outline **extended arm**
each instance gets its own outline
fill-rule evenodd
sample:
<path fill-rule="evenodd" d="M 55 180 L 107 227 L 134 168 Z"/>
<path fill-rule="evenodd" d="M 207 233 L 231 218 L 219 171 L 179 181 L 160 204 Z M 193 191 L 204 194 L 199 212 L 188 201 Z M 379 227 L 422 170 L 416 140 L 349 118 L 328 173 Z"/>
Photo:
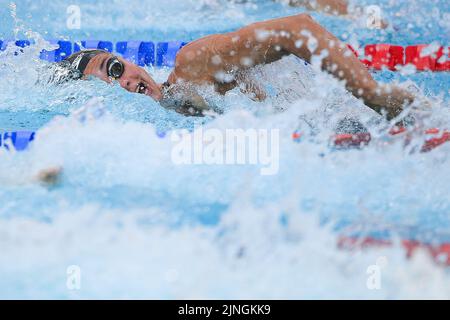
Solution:
<path fill-rule="evenodd" d="M 245 80 L 239 78 L 240 71 L 248 69 L 256 65 L 262 65 L 271 63 L 291 54 L 311 63 L 315 60 L 319 60 L 321 69 L 328 72 L 338 79 L 345 81 L 345 86 L 354 96 L 363 100 L 365 104 L 380 113 L 385 110 L 389 118 L 393 118 L 401 112 L 404 104 L 412 102 L 415 98 L 410 94 L 398 88 L 381 86 L 373 79 L 368 70 L 348 48 L 345 44 L 317 23 L 306 13 L 293 16 L 255 23 L 234 32 L 208 36 L 193 42 L 183 47 L 177 55 L 176 66 L 168 80 L 172 85 L 181 82 L 192 84 L 202 84 L 207 83 L 214 84 L 217 91 L 223 94 L 237 85 L 245 92 L 253 93 L 253 98 L 260 100 L 264 98 L 264 94 L 259 94 L 259 90 Z M 184 89 L 184 100 L 194 101 L 190 88 Z M 312 59 L 320 55 L 321 59 Z M 247 86 L 241 86 L 242 82 Z"/>
<path fill-rule="evenodd" d="M 363 100 L 365 104 L 378 112 L 385 110 L 389 118 L 394 117 L 400 113 L 405 103 L 410 103 L 415 99 L 412 95 L 405 91 L 395 87 L 388 87 L 379 85 L 370 74 L 368 70 L 349 49 L 346 45 L 316 22 L 309 15 L 301 14 L 299 15 L 255 24 L 243 33 L 250 34 L 250 29 L 254 33 L 262 29 L 271 31 L 272 36 L 264 41 L 267 47 L 279 47 L 287 54 L 293 54 L 311 63 L 313 55 L 319 55 L 323 57 L 321 61 L 321 68 L 341 80 L 345 80 L 345 86 L 354 96 Z"/>

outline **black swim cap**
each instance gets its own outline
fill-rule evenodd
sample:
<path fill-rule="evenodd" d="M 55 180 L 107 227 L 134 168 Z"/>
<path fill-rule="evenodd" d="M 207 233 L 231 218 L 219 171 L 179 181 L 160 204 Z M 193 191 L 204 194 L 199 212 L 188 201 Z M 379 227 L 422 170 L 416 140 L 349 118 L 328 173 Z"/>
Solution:
<path fill-rule="evenodd" d="M 94 49 L 90 50 L 85 50 L 77 52 L 71 55 L 62 61 L 67 65 L 67 61 L 69 63 L 71 68 L 77 70 L 83 75 L 86 68 L 90 60 L 94 57 L 99 54 L 105 53 L 109 53 L 108 51 L 97 49 Z"/>
<path fill-rule="evenodd" d="M 51 74 L 46 81 L 39 79 L 38 82 L 59 83 L 59 84 L 64 83 L 70 80 L 77 80 L 82 79 L 85 70 L 90 60 L 94 57 L 99 54 L 106 53 L 110 53 L 106 51 L 98 49 L 83 50 L 75 53 L 69 56 L 63 60 L 49 67 L 50 70 L 52 70 Z"/>

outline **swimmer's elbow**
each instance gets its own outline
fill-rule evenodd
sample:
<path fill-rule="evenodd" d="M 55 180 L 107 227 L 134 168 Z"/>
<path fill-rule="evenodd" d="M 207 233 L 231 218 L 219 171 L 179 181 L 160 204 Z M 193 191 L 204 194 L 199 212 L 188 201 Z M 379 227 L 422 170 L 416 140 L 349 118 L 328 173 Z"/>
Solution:
<path fill-rule="evenodd" d="M 307 13 L 302 13 L 293 17 L 296 21 L 296 23 L 304 27 L 306 27 L 309 25 L 313 24 L 317 24 L 317 23 L 311 15 Z"/>
<path fill-rule="evenodd" d="M 298 15 L 303 19 L 308 20 L 314 20 L 312 16 L 310 14 L 306 13 L 302 13 Z"/>

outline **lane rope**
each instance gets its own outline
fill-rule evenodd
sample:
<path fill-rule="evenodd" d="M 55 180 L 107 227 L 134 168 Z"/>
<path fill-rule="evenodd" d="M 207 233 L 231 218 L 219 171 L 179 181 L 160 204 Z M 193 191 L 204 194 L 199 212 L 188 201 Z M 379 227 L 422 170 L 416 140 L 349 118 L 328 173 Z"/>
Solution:
<path fill-rule="evenodd" d="M 83 48 L 90 49 L 101 49 L 116 53 L 140 66 L 173 67 L 177 52 L 188 42 L 178 41 L 163 42 L 141 41 L 119 41 L 115 43 L 110 41 L 92 40 L 85 40 L 78 42 L 74 42 L 62 40 L 50 40 L 49 43 L 60 46 L 59 48 L 51 51 L 43 50 L 40 54 L 41 59 L 51 62 L 58 62 L 73 53 L 79 51 Z M 450 47 L 438 45 L 434 44 L 423 44 L 403 46 L 388 44 L 369 44 L 358 50 L 349 45 L 349 49 L 368 67 L 375 70 L 381 70 L 385 68 L 392 71 L 399 71 L 403 66 L 410 65 L 414 65 L 417 71 L 430 71 L 437 72 L 450 71 Z M 9 44 L 15 45 L 17 48 L 16 55 L 23 48 L 31 45 L 33 41 L 27 40 L 0 40 L 0 51 L 4 51 Z M 363 57 L 358 52 L 364 52 Z"/>

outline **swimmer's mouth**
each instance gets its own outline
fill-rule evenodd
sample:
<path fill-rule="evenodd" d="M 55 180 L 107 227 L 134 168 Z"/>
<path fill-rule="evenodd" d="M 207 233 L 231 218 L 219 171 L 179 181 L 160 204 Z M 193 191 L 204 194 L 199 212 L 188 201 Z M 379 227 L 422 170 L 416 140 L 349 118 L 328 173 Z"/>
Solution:
<path fill-rule="evenodd" d="M 140 94 L 149 95 L 149 96 L 151 95 L 151 91 L 150 89 L 145 83 L 141 82 L 137 85 L 135 92 Z"/>

